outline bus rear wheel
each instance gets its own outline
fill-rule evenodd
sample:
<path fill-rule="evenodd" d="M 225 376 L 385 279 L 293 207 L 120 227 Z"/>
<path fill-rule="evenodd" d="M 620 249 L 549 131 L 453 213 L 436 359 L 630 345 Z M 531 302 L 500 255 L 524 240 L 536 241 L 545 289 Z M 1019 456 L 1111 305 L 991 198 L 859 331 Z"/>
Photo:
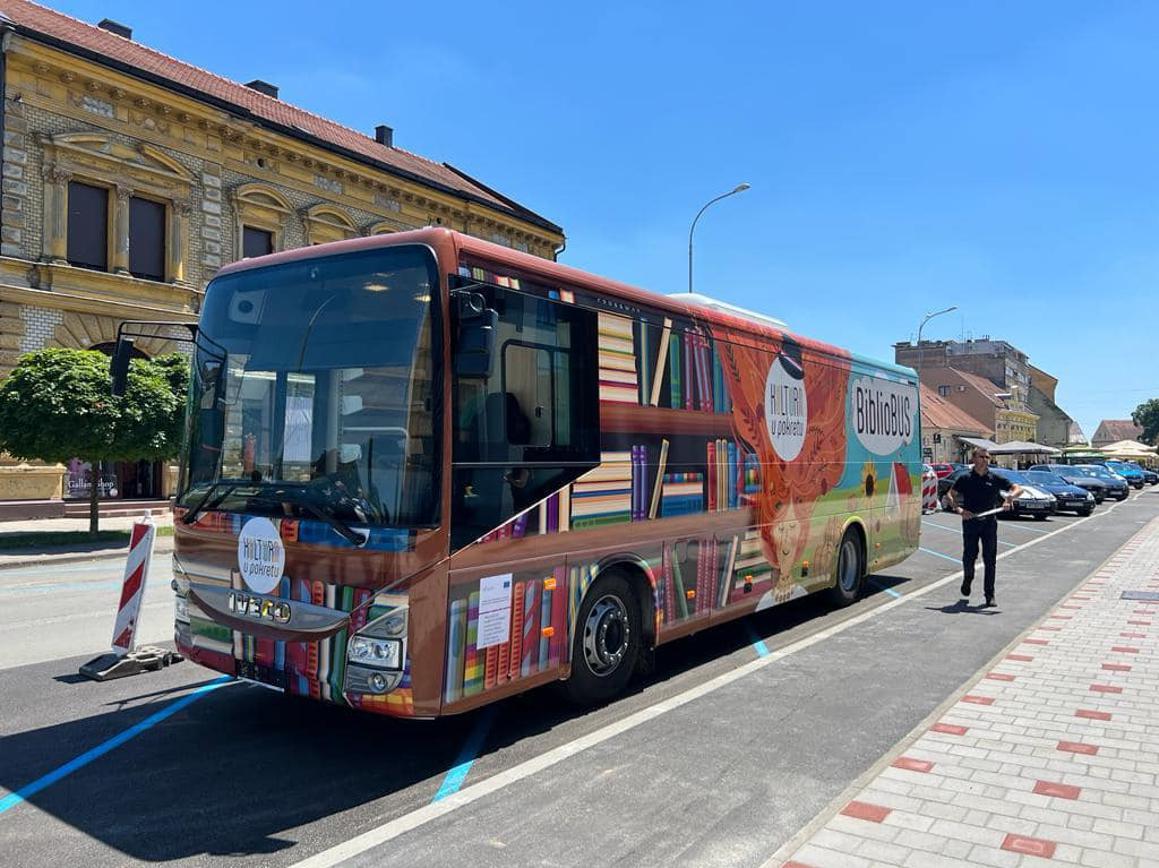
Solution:
<path fill-rule="evenodd" d="M 576 624 L 576 634 L 573 642 L 571 675 L 565 687 L 568 697 L 577 704 L 590 705 L 607 702 L 623 691 L 633 675 L 641 654 L 643 635 L 641 616 L 638 600 L 628 580 L 620 573 L 612 572 L 600 576 L 589 590 L 580 609 Z"/>
<path fill-rule="evenodd" d="M 835 605 L 843 607 L 855 602 L 861 591 L 864 568 L 860 536 L 854 528 L 849 528 L 845 532 L 838 547 L 835 572 L 835 582 L 829 591 L 831 600 Z"/>

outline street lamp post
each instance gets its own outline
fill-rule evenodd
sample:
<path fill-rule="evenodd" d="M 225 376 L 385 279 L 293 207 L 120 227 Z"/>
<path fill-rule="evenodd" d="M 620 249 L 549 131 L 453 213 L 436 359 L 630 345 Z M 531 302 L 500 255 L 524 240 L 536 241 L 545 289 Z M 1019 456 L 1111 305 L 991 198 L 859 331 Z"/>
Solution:
<path fill-rule="evenodd" d="M 917 369 L 919 384 L 921 376 L 923 351 L 922 344 L 922 332 L 926 323 L 934 317 L 954 311 L 959 308 L 955 305 L 935 312 L 928 312 L 923 319 L 919 327 L 917 336 L 918 350 L 918 362 Z"/>
<path fill-rule="evenodd" d="M 689 234 L 688 267 L 688 292 L 692 294 L 693 282 L 693 233 L 700 217 L 709 206 L 720 200 L 749 189 L 751 184 L 745 183 L 741 183 L 732 190 L 712 199 L 701 208 L 692 222 Z"/>
<path fill-rule="evenodd" d="M 923 348 L 922 346 L 922 332 L 926 323 L 932 318 L 957 310 L 957 305 L 934 312 L 928 312 L 923 319 L 919 326 L 917 338 L 918 348 L 918 363 L 917 368 L 919 392 L 920 394 Z"/>

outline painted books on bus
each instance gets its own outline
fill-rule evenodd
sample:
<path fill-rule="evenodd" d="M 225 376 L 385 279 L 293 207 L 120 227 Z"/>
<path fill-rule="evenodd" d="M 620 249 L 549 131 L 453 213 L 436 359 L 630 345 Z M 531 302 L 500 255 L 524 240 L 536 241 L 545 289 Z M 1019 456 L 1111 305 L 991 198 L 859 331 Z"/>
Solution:
<path fill-rule="evenodd" d="M 598 316 L 598 336 L 599 396 L 601 401 L 606 401 L 639 405 L 641 396 L 638 377 L 633 322 L 630 318 L 601 312 Z"/>

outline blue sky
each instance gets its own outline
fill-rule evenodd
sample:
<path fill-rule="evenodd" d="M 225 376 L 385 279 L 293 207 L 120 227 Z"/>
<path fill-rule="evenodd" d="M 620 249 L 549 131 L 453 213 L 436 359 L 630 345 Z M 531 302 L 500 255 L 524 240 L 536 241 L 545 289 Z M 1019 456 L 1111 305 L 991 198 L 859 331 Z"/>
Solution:
<path fill-rule="evenodd" d="M 655 290 L 686 290 L 688 225 L 703 202 L 745 180 L 753 189 L 713 205 L 695 230 L 695 289 L 785 319 L 795 330 L 875 357 L 892 359 L 892 342 L 913 338 L 924 312 L 957 303 L 961 310 L 927 324 L 930 339 L 991 335 L 1012 342 L 1060 380 L 1058 401 L 1091 435 L 1100 418 L 1126 418 L 1140 401 L 1158 396 L 1156 280 L 1159 269 L 1159 121 L 1154 109 L 1159 5 L 1140 2 L 802 3 L 540 3 L 454 4 L 249 2 L 101 0 L 57 0 L 49 5 L 93 23 L 106 16 L 129 24 L 141 42 L 240 81 L 263 78 L 280 86 L 283 99 L 370 133 L 378 122 L 394 127 L 397 146 L 452 163 L 564 227 L 569 244 L 560 261 Z"/>

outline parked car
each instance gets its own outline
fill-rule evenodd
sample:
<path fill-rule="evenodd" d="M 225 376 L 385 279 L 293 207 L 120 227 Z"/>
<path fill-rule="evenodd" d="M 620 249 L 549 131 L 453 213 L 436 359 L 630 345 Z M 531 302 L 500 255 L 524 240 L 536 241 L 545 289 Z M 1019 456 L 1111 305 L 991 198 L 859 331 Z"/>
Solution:
<path fill-rule="evenodd" d="M 952 463 L 937 463 L 930 465 L 939 479 L 945 478 L 957 470 L 967 467 L 967 465 Z"/>
<path fill-rule="evenodd" d="M 1124 478 L 1129 484 L 1137 489 L 1143 488 L 1145 481 L 1142 471 L 1123 462 L 1111 460 L 1107 460 L 1104 464 L 1107 468 Z"/>
<path fill-rule="evenodd" d="M 1145 482 L 1152 485 L 1159 484 L 1159 473 L 1148 468 L 1144 467 L 1133 461 L 1127 461 L 1123 464 L 1138 470 L 1143 474 Z"/>
<path fill-rule="evenodd" d="M 1022 472 L 1001 468 L 991 468 L 991 472 L 1010 483 L 1017 483 L 1022 489 L 1013 502 L 1013 509 L 1003 514 L 1010 516 L 1033 515 L 1036 520 L 1044 520 L 1057 510 L 1057 501 L 1053 494 L 1035 485 Z"/>
<path fill-rule="evenodd" d="M 937 484 L 938 478 L 933 467 L 928 464 L 923 464 L 921 483 L 922 499 L 922 514 L 937 512 L 938 507 Z"/>
<path fill-rule="evenodd" d="M 1094 497 L 1096 504 L 1101 504 L 1109 494 L 1109 487 L 1106 482 L 1083 472 L 1075 466 L 1062 464 L 1039 464 L 1030 468 L 1031 471 L 1043 471 L 1050 472 L 1060 477 L 1068 483 L 1082 488 L 1091 493 Z"/>
<path fill-rule="evenodd" d="M 1125 500 L 1129 494 L 1129 486 L 1125 479 L 1103 465 L 1097 464 L 1085 464 L 1083 465 L 1075 465 L 1074 469 L 1088 476 L 1098 479 L 1106 484 L 1108 489 L 1108 496 L 1120 500 Z"/>
<path fill-rule="evenodd" d="M 1057 509 L 1056 498 L 1048 492 L 1039 489 L 1021 473 L 1003 468 L 991 468 L 990 472 L 1007 481 L 1021 486 L 1023 490 L 1014 501 L 1013 510 L 999 514 L 1008 516 L 1033 515 L 1040 520 L 1044 520 Z M 949 508 L 946 496 L 959 477 L 972 471 L 971 467 L 956 471 L 947 478 L 938 480 L 939 500 L 945 510 Z"/>
<path fill-rule="evenodd" d="M 1029 470 L 1022 473 L 1034 486 L 1050 493 L 1055 497 L 1057 504 L 1056 511 L 1073 511 L 1082 516 L 1090 516 L 1096 505 L 1094 495 L 1083 488 L 1069 483 L 1062 477 L 1049 471 L 1041 470 Z"/>
<path fill-rule="evenodd" d="M 946 497 L 949 491 L 958 478 L 970 471 L 970 468 L 960 468 L 952 471 L 949 475 L 939 478 L 937 484 L 938 500 L 944 509 L 948 507 L 946 501 Z"/>

